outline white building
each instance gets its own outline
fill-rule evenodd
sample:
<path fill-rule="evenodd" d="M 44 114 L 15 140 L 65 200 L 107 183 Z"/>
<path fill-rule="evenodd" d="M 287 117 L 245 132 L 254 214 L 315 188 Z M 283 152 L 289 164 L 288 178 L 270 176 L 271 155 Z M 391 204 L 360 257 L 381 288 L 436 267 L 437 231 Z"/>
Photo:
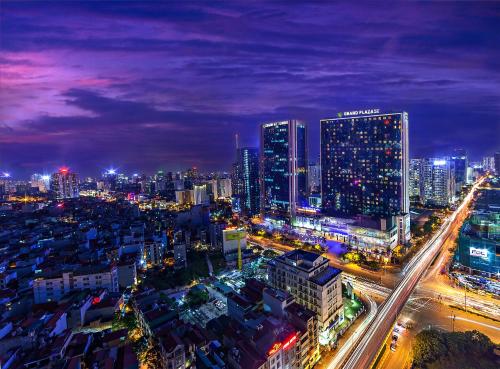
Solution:
<path fill-rule="evenodd" d="M 194 205 L 207 204 L 208 204 L 209 200 L 207 192 L 207 189 L 205 184 L 201 185 L 194 185 Z"/>
<path fill-rule="evenodd" d="M 422 180 L 421 193 L 422 201 L 425 205 L 446 207 L 453 203 L 455 199 L 455 186 L 453 162 L 446 158 L 431 158 L 429 159 L 424 159 L 422 166 Z"/>
<path fill-rule="evenodd" d="M 344 321 L 341 276 L 341 270 L 331 267 L 327 258 L 320 255 L 302 250 L 294 250 L 269 261 L 268 276 L 271 286 L 288 292 L 295 298 L 297 303 L 309 309 L 317 314 L 322 340 L 329 341 L 334 335 L 333 328 Z"/>
<path fill-rule="evenodd" d="M 107 265 L 97 265 L 95 266 L 83 267 L 71 272 L 64 272 L 41 275 L 34 279 L 33 284 L 34 300 L 36 304 L 43 303 L 50 301 L 58 301 L 66 294 L 72 291 L 88 289 L 90 290 L 107 289 L 111 292 L 118 292 L 118 276 L 116 267 L 111 267 Z"/>

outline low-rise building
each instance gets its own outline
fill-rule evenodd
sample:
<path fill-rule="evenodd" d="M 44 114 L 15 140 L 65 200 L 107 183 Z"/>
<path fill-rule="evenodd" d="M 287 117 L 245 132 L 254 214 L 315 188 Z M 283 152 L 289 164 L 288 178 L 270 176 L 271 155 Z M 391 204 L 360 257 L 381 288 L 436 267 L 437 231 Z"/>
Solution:
<path fill-rule="evenodd" d="M 36 304 L 44 303 L 50 301 L 58 301 L 66 294 L 72 291 L 89 289 L 90 290 L 107 289 L 111 292 L 118 292 L 118 284 L 117 267 L 106 265 L 92 265 L 94 266 L 80 267 L 73 271 L 64 271 L 62 270 L 57 272 L 43 273 L 35 277 L 33 284 L 34 300 Z"/>
<path fill-rule="evenodd" d="M 289 292 L 299 304 L 311 310 L 317 314 L 321 333 L 323 341 L 333 337 L 333 328 L 344 321 L 341 276 L 341 270 L 331 267 L 327 258 L 320 255 L 302 250 L 293 250 L 269 261 L 268 276 L 270 284 L 275 288 Z"/>

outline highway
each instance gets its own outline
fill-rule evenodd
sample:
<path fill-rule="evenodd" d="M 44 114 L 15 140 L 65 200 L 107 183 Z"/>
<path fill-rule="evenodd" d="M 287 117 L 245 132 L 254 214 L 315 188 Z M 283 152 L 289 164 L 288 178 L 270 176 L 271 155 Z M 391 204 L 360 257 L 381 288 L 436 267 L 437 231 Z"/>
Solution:
<path fill-rule="evenodd" d="M 403 277 L 384 303 L 378 311 L 374 319 L 345 362 L 343 369 L 355 369 L 368 368 L 377 354 L 384 339 L 390 330 L 399 313 L 403 308 L 420 279 L 429 267 L 440 250 L 443 243 L 446 239 L 451 228 L 458 221 L 457 216 L 466 210 L 467 206 L 473 198 L 474 192 L 484 180 L 481 180 L 475 184 L 458 209 L 444 221 L 440 228 L 435 234 L 419 251 L 403 269 Z"/>

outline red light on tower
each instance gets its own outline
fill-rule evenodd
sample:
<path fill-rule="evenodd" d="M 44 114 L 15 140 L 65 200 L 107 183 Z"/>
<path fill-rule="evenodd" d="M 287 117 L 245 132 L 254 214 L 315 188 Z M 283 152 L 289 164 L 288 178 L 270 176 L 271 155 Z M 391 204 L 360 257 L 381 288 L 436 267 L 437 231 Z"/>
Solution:
<path fill-rule="evenodd" d="M 66 167 L 61 167 L 60 169 L 59 167 L 59 172 L 64 174 L 70 171 L 69 170 L 67 167 Z"/>

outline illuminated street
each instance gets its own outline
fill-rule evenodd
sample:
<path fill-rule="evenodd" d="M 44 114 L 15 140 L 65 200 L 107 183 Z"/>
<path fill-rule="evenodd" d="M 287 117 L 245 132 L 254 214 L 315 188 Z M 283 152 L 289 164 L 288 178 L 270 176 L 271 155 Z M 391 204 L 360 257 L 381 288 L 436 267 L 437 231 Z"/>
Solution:
<path fill-rule="evenodd" d="M 391 294 L 377 314 L 367 331 L 351 354 L 349 358 L 345 363 L 344 368 L 363 368 L 368 367 L 376 355 L 380 347 L 380 337 L 385 337 L 390 330 L 394 322 L 408 300 L 416 285 L 435 257 L 441 248 L 453 225 L 457 225 L 460 221 L 460 215 L 465 212 L 469 203 L 473 198 L 474 192 L 484 179 L 474 185 L 472 189 L 463 202 L 453 214 L 447 219 L 436 233 L 405 267 L 403 271 L 404 277 Z"/>

